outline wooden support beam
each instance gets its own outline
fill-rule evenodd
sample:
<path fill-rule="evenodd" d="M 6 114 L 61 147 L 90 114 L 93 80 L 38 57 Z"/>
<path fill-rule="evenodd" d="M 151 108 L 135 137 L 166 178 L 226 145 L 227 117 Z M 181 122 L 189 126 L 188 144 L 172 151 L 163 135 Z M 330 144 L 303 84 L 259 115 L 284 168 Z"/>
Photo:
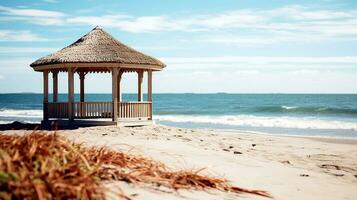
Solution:
<path fill-rule="evenodd" d="M 53 78 L 53 102 L 58 102 L 58 71 L 54 71 L 52 72 Z"/>
<path fill-rule="evenodd" d="M 147 90 L 148 88 L 147 95 L 147 101 L 151 102 L 152 100 L 152 70 L 149 70 L 147 71 L 148 75 L 147 81 L 148 79 L 147 86 Z"/>
<path fill-rule="evenodd" d="M 118 97 L 118 102 L 121 102 L 122 100 L 121 84 L 122 74 L 125 72 L 121 69 L 120 69 L 118 75 L 118 93 L 117 91 Z"/>
<path fill-rule="evenodd" d="M 143 79 L 143 71 L 141 70 L 136 72 L 138 73 L 138 100 L 139 102 L 143 101 L 142 85 Z"/>
<path fill-rule="evenodd" d="M 147 101 L 150 102 L 149 115 L 149 119 L 152 120 L 153 116 L 153 110 L 152 95 L 152 70 L 148 70 L 148 84 L 147 88 L 148 90 L 147 97 Z"/>
<path fill-rule="evenodd" d="M 118 68 L 113 68 L 112 71 L 112 104 L 113 102 L 112 111 L 112 121 L 117 122 L 118 120 L 118 74 L 119 72 Z"/>
<path fill-rule="evenodd" d="M 73 121 L 74 117 L 73 107 L 74 99 L 74 72 L 73 68 L 68 68 L 68 117 L 70 121 Z"/>
<path fill-rule="evenodd" d="M 85 100 L 85 94 L 84 87 L 85 79 L 85 75 L 84 71 L 82 71 L 79 73 L 80 83 L 80 102 L 84 102 Z"/>
<path fill-rule="evenodd" d="M 47 122 L 48 120 L 48 71 L 46 70 L 44 71 L 43 72 L 43 118 L 44 122 Z"/>

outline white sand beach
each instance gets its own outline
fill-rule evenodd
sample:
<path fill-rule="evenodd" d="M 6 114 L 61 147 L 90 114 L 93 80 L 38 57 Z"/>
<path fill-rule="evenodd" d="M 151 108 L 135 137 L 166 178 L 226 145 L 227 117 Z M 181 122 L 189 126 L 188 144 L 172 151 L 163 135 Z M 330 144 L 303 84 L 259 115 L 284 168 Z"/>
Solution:
<path fill-rule="evenodd" d="M 228 179 L 233 185 L 253 189 L 260 189 L 268 191 L 276 199 L 322 199 L 327 200 L 346 199 L 357 200 L 357 140 L 347 139 L 307 138 L 236 132 L 226 132 L 219 130 L 202 130 L 177 128 L 159 125 L 132 128 L 111 126 L 91 127 L 60 131 L 58 132 L 71 140 L 89 145 L 104 145 L 111 148 L 145 156 L 162 162 L 173 169 L 204 169 L 204 173 Z M 116 183 L 107 183 L 111 186 L 119 185 L 122 190 L 133 199 L 268 199 L 251 195 L 242 195 L 213 191 L 188 191 L 184 190 L 174 191 L 166 188 L 143 185 L 132 185 L 120 182 Z M 8 133 L 23 133 L 19 131 L 4 131 Z"/>

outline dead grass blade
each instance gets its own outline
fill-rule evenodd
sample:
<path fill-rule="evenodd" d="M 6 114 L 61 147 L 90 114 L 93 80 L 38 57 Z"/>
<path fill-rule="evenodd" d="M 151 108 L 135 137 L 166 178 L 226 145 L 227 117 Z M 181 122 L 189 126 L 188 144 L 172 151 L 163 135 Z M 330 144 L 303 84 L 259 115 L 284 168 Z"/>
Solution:
<path fill-rule="evenodd" d="M 103 147 L 88 147 L 65 140 L 56 134 L 46 134 L 34 131 L 33 133 L 20 136 L 18 135 L 6 135 L 0 134 L 0 199 L 37 199 L 41 200 L 52 199 L 105 199 L 105 190 L 102 181 L 107 180 L 117 180 L 135 184 L 142 183 L 157 186 L 163 186 L 177 190 L 182 189 L 194 189 L 198 190 L 213 189 L 238 193 L 245 193 L 267 197 L 271 197 L 267 192 L 259 190 L 252 190 L 231 186 L 228 181 L 224 179 L 206 176 L 201 173 L 205 169 L 193 170 L 172 171 L 163 164 L 141 156 L 128 154 Z M 124 199 L 131 199 L 122 192 L 117 195 Z"/>

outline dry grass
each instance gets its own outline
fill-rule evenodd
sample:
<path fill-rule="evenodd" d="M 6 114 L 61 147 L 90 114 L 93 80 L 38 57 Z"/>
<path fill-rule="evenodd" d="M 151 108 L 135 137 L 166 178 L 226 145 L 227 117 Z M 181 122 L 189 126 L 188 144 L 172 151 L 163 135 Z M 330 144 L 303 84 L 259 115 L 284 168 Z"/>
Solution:
<path fill-rule="evenodd" d="M 209 189 L 214 189 L 238 193 L 247 193 L 269 197 L 268 193 L 258 190 L 251 190 L 230 186 L 225 179 L 209 177 L 201 174 L 201 170 L 191 171 L 172 171 L 163 164 L 137 155 L 131 155 L 105 148 L 86 147 L 82 145 L 73 143 L 55 134 L 34 133 L 23 135 L 24 136 L 12 135 L 6 135 L 0 134 L 0 199 L 101 199 L 105 199 L 105 194 L 106 188 L 101 184 L 103 180 L 119 180 L 134 184 L 141 183 L 160 185 L 175 189 L 196 189 L 200 190 Z M 117 193 L 124 199 L 131 199 L 124 194 Z"/>

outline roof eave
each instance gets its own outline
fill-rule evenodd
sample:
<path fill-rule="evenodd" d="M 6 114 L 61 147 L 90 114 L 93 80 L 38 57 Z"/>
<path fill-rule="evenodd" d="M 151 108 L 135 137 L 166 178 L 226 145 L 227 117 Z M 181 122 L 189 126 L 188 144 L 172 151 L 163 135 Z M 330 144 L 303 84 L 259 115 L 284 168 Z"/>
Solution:
<path fill-rule="evenodd" d="M 166 65 L 162 66 L 161 65 L 143 64 L 133 64 L 113 63 L 106 63 L 102 62 L 104 63 L 59 63 L 51 64 L 35 65 L 31 64 L 30 66 L 36 71 L 53 70 L 58 70 L 72 68 L 83 68 L 88 70 L 89 71 L 96 71 L 92 69 L 90 68 L 114 68 L 133 69 L 150 70 L 157 71 L 161 71 L 164 67 L 165 69 Z"/>

